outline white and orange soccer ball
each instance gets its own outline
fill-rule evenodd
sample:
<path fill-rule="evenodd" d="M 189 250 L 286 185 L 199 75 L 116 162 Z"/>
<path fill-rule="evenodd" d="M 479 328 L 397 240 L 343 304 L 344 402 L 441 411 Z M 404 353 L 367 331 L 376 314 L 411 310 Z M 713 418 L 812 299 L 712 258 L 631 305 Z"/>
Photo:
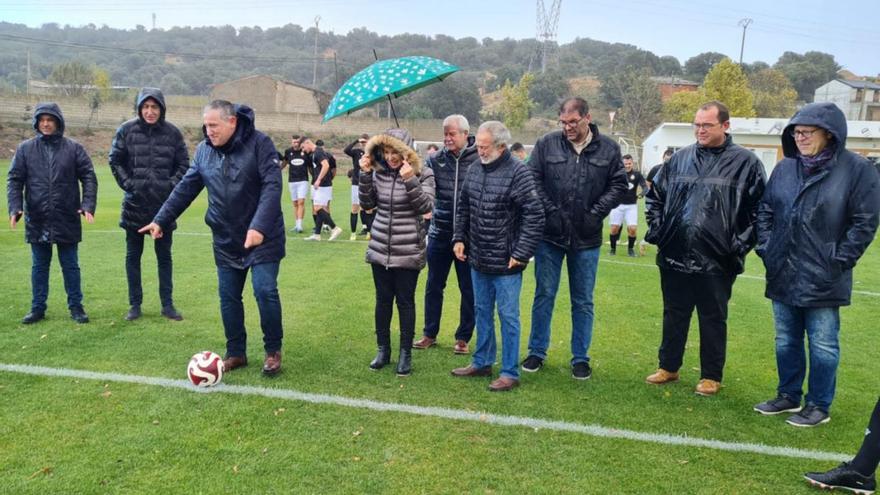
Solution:
<path fill-rule="evenodd" d="M 223 365 L 222 358 L 214 352 L 208 351 L 202 351 L 193 355 L 187 367 L 187 375 L 190 381 L 195 385 L 201 387 L 208 387 L 213 386 L 221 382 L 223 373 Z"/>

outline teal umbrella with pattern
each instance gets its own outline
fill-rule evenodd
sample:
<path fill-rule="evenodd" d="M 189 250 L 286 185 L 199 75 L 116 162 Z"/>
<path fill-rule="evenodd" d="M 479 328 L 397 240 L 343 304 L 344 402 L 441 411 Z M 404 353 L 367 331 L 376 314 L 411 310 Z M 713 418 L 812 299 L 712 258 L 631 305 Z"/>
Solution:
<path fill-rule="evenodd" d="M 332 99 L 323 117 L 323 123 L 340 115 L 348 114 L 354 111 L 376 103 L 380 100 L 394 96 L 395 98 L 436 82 L 459 70 L 459 67 L 438 59 L 424 56 L 411 56 L 378 61 L 360 71 L 343 84 Z"/>

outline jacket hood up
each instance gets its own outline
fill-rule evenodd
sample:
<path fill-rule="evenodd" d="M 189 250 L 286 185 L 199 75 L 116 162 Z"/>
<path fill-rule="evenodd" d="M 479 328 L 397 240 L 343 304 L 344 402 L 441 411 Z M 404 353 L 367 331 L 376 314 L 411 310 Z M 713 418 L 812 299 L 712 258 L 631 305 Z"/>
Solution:
<path fill-rule="evenodd" d="M 209 146 L 224 152 L 228 152 L 234 149 L 240 143 L 247 140 L 255 131 L 255 115 L 253 109 L 247 105 L 235 104 L 233 106 L 237 119 L 237 123 L 235 132 L 228 142 L 219 147 L 214 146 L 209 139 L 205 126 L 202 127 L 205 143 Z"/>
<path fill-rule="evenodd" d="M 828 102 L 807 104 L 795 113 L 784 130 L 781 138 L 784 156 L 790 158 L 796 158 L 799 152 L 794 138 L 791 134 L 792 129 L 797 125 L 817 126 L 830 132 L 834 138 L 834 142 L 828 145 L 837 147 L 835 155 L 844 149 L 847 137 L 847 124 L 845 115 L 835 104 Z"/>
<path fill-rule="evenodd" d="M 402 129 L 390 129 L 384 134 L 380 134 L 373 137 L 367 142 L 365 149 L 365 153 L 372 158 L 374 168 L 378 171 L 386 170 L 387 166 L 383 154 L 383 148 L 389 147 L 403 156 L 413 169 L 416 175 L 420 175 L 422 166 L 422 161 L 418 154 L 402 139 L 412 139 L 408 132 Z M 396 136 L 389 133 L 396 131 Z"/>
<path fill-rule="evenodd" d="M 160 116 L 158 122 L 160 123 L 165 121 L 166 107 L 164 96 L 161 90 L 157 88 L 146 87 L 141 89 L 136 99 L 135 108 L 136 114 L 138 119 L 144 122 L 141 116 L 141 108 L 145 101 L 150 98 L 154 99 L 158 104 L 160 108 Z"/>
<path fill-rule="evenodd" d="M 34 110 L 33 119 L 33 128 L 37 131 L 37 135 L 41 135 L 38 128 L 38 124 L 40 115 L 49 115 L 55 118 L 58 124 L 58 129 L 54 135 L 63 136 L 65 128 L 65 122 L 60 108 L 56 103 L 46 102 L 44 103 L 37 103 Z"/>

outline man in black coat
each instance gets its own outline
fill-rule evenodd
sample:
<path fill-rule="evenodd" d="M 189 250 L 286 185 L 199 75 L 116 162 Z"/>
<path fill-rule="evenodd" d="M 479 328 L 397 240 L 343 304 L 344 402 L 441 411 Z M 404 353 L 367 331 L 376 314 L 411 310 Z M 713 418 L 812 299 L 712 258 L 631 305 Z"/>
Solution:
<path fill-rule="evenodd" d="M 25 325 L 41 321 L 45 316 L 49 285 L 49 272 L 53 244 L 57 246 L 71 318 L 78 323 L 87 323 L 89 319 L 82 306 L 81 278 L 78 262 L 78 243 L 82 240 L 80 215 L 84 216 L 89 223 L 93 223 L 97 194 L 97 182 L 92 163 L 83 146 L 63 136 L 65 125 L 61 110 L 56 103 L 38 103 L 34 109 L 33 123 L 37 136 L 19 144 L 8 172 L 7 190 L 10 225 L 13 230 L 23 214 L 26 223 L 25 238 L 32 251 L 32 298 L 31 309 L 22 320 Z"/>
<path fill-rule="evenodd" d="M 188 154 L 184 139 L 179 129 L 166 120 L 166 107 L 163 93 L 158 88 L 142 88 L 137 97 L 135 107 L 137 117 L 124 123 L 117 129 L 109 156 L 110 167 L 118 185 L 124 192 L 122 204 L 120 226 L 126 231 L 126 258 L 125 262 L 130 308 L 124 319 L 131 321 L 140 317 L 143 294 L 141 282 L 141 259 L 144 247 L 144 235 L 138 232 L 139 228 L 150 222 L 188 168 Z M 173 221 L 160 239 L 155 239 L 154 246 L 158 268 L 160 302 L 162 306 L 161 314 L 167 318 L 178 321 L 183 319 L 173 304 L 172 261 L 172 234 L 177 225 Z"/>
<path fill-rule="evenodd" d="M 559 106 L 559 124 L 563 130 L 549 133 L 538 140 L 529 159 L 529 165 L 535 174 L 537 190 L 546 215 L 543 237 L 535 255 L 536 290 L 533 304 L 529 352 L 522 364 L 523 371 L 536 372 L 543 366 L 550 344 L 550 328 L 563 259 L 567 260 L 571 305 L 571 363 L 573 379 L 584 380 L 591 377 L 589 350 L 593 328 L 593 296 L 601 244 L 603 220 L 620 201 L 627 188 L 627 179 L 623 166 L 619 146 L 610 138 L 600 134 L 596 125 L 592 124 L 587 102 L 581 98 L 569 98 Z"/>
<path fill-rule="evenodd" d="M 488 386 L 490 391 L 507 391 L 519 385 L 518 367 L 520 336 L 519 304 L 523 270 L 535 252 L 544 226 L 543 208 L 540 202 L 532 174 L 526 165 L 513 157 L 507 148 L 511 134 L 501 122 L 487 121 L 480 126 L 475 141 L 481 164 L 470 165 L 461 194 L 460 205 L 455 218 L 455 230 L 453 236 L 453 250 L 457 259 L 469 262 L 474 293 L 477 342 L 471 365 L 453 370 L 452 375 L 460 377 L 490 376 L 496 357 L 494 315 L 496 307 L 501 321 L 502 353 L 500 376 Z"/>
<path fill-rule="evenodd" d="M 223 364 L 226 372 L 247 365 L 245 320 L 242 293 L 249 271 L 254 294 L 259 309 L 265 354 L 263 374 L 274 375 L 281 371 L 282 321 L 281 305 L 277 285 L 277 277 L 281 260 L 285 254 L 285 236 L 281 204 L 282 179 L 277 152 L 270 138 L 254 128 L 254 111 L 245 105 L 235 105 L 223 100 L 215 100 L 205 108 L 203 132 L 206 138 L 196 148 L 192 164 L 151 222 L 139 231 L 149 232 L 154 239 L 159 238 L 186 209 L 205 187 L 208 191 L 209 199 L 205 220 L 212 230 L 215 262 L 217 266 L 221 314 L 227 341 L 227 351 Z"/>
<path fill-rule="evenodd" d="M 794 426 L 809 427 L 830 421 L 830 408 L 835 394 L 837 370 L 840 354 L 838 333 L 840 329 L 839 307 L 849 305 L 853 282 L 852 270 L 874 238 L 880 216 L 880 182 L 877 172 L 868 160 L 846 149 L 847 123 L 843 112 L 832 103 L 823 102 L 806 105 L 795 114 L 781 136 L 784 158 L 774 169 L 759 209 L 757 226 L 758 242 L 756 250 L 766 266 L 766 295 L 772 302 L 776 331 L 776 351 L 778 378 L 777 397 L 754 407 L 756 411 L 766 415 L 794 412 L 786 421 Z M 805 398 L 806 407 L 801 407 L 804 379 L 807 374 L 807 362 L 804 350 L 804 334 L 809 342 L 809 388 Z"/>
<path fill-rule="evenodd" d="M 697 143 L 677 151 L 654 178 L 653 185 L 646 196 L 646 215 L 649 229 L 644 240 L 659 247 L 656 261 L 659 266 L 664 307 L 662 341 L 659 351 L 659 369 L 645 379 L 650 384 L 662 384 L 678 380 L 692 314 L 695 306 L 699 317 L 701 378 L 695 390 L 698 395 L 714 395 L 720 390 L 726 353 L 728 303 L 736 276 L 743 271 L 745 256 L 756 243 L 755 224 L 759 202 L 764 191 L 765 177 L 763 164 L 752 152 L 733 143 L 727 132 L 730 126 L 728 109 L 721 103 L 714 101 L 702 105 L 696 113 L 693 126 Z"/>
<path fill-rule="evenodd" d="M 457 354 L 466 354 L 470 351 L 468 345 L 474 332 L 474 300 L 470 269 L 467 263 L 454 257 L 452 239 L 455 229 L 455 217 L 461 201 L 461 193 L 469 167 L 479 164 L 479 158 L 474 142 L 474 137 L 469 134 L 469 123 L 463 115 L 455 114 L 446 117 L 443 122 L 444 147 L 427 159 L 426 167 L 433 171 L 436 185 L 436 197 L 428 235 L 427 258 L 428 272 L 425 290 L 425 311 L 423 336 L 412 345 L 416 349 L 426 349 L 435 345 L 439 333 L 444 299 L 444 293 L 450 270 L 454 266 L 460 295 L 459 318 L 454 336 L 455 340 L 453 352 Z"/>

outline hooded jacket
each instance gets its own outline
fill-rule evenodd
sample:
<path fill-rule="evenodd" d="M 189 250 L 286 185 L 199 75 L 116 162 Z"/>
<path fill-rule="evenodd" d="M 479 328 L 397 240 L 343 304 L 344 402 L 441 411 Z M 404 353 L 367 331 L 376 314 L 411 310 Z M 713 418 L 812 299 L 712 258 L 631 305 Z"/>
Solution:
<path fill-rule="evenodd" d="M 234 105 L 237 123 L 235 132 L 228 142 L 219 148 L 212 145 L 203 126 L 205 138 L 196 148 L 192 164 L 163 205 L 153 221 L 165 229 L 185 210 L 205 187 L 208 191 L 208 206 L 204 220 L 212 230 L 215 261 L 218 266 L 242 269 L 261 263 L 280 261 L 285 256 L 285 235 L 281 205 L 282 178 L 277 153 L 270 138 L 254 128 L 254 110 L 244 105 Z M 243 248 L 247 232 L 253 228 L 265 237 L 261 245 L 249 249 Z"/>
<path fill-rule="evenodd" d="M 28 243 L 49 243 L 62 244 L 77 243 L 81 241 L 81 223 L 79 210 L 94 214 L 96 206 L 97 182 L 92 163 L 83 146 L 73 140 L 63 137 L 65 122 L 60 108 L 54 103 L 38 103 L 34 109 L 33 124 L 37 136 L 21 143 L 17 148 L 9 169 L 7 185 L 7 200 L 10 216 L 14 216 L 23 210 L 26 225 L 25 238 Z M 57 131 L 51 135 L 42 135 L 37 127 L 40 115 L 51 115 L 57 121 Z M 80 196 L 80 184 L 83 190 Z"/>
<path fill-rule="evenodd" d="M 756 244 L 755 222 L 759 203 L 765 187 L 764 165 L 752 152 L 732 142 L 728 134 L 722 146 L 711 148 L 694 144 L 677 151 L 657 174 L 646 197 L 646 215 L 649 229 L 645 236 L 646 241 L 658 246 L 657 263 L 659 267 L 686 273 L 732 276 L 743 272 L 745 256 Z"/>
<path fill-rule="evenodd" d="M 434 173 L 437 192 L 429 233 L 429 238 L 444 241 L 450 241 L 455 231 L 455 217 L 460 201 L 461 191 L 469 167 L 474 164 L 479 164 L 479 158 L 474 143 L 476 139 L 472 136 L 468 136 L 466 145 L 459 153 L 457 157 L 445 147 L 427 160 L 426 167 L 431 169 Z"/>
<path fill-rule="evenodd" d="M 372 159 L 373 173 L 360 173 L 359 196 L 361 207 L 367 210 L 377 208 L 366 255 L 366 262 L 390 268 L 421 270 L 426 264 L 426 225 L 422 215 L 432 211 L 435 194 L 435 185 L 433 173 L 430 169 L 423 168 L 421 160 L 415 151 L 402 140 L 387 134 L 372 136 L 365 146 L 365 154 Z M 402 179 L 398 169 L 391 169 L 385 161 L 382 152 L 386 147 L 396 151 L 402 155 L 414 170 L 415 174 L 407 180 Z"/>
<path fill-rule="evenodd" d="M 593 139 L 578 155 L 562 131 L 551 132 L 538 140 L 529 158 L 529 163 L 535 175 L 537 190 L 544 208 L 545 218 L 543 240 L 561 248 L 578 250 L 599 247 L 602 242 L 603 219 L 617 206 L 628 185 L 619 147 L 613 140 L 599 133 L 597 126 L 589 124 Z"/>
<path fill-rule="evenodd" d="M 536 250 L 544 229 L 544 213 L 530 168 L 511 155 L 507 149 L 496 160 L 487 164 L 478 163 L 469 168 L 462 192 L 456 223 L 454 242 L 463 242 L 467 250 L 467 259 L 473 269 L 483 273 L 495 275 L 507 275 L 522 272 Z M 524 264 L 512 268 L 508 268 L 510 257 Z"/>
<path fill-rule="evenodd" d="M 109 155 L 110 168 L 118 185 L 124 192 L 122 203 L 120 225 L 123 229 L 136 230 L 150 222 L 176 185 L 186 172 L 189 164 L 188 153 L 184 139 L 179 129 L 165 119 L 166 107 L 163 93 L 158 88 L 143 88 L 136 99 L 135 110 L 137 117 L 124 123 L 117 129 Z M 141 115 L 141 108 L 147 99 L 154 99 L 160 107 L 160 119 L 154 124 L 148 124 Z M 173 221 L 169 226 L 169 230 L 177 227 Z"/>
<path fill-rule="evenodd" d="M 755 250 L 763 259 L 766 270 L 766 297 L 790 305 L 802 307 L 831 307 L 849 304 L 852 290 L 852 269 L 873 239 L 878 226 L 878 213 L 880 209 L 880 179 L 876 170 L 867 159 L 845 149 L 847 126 L 844 114 L 833 103 L 813 103 L 805 106 L 794 115 L 781 137 L 785 158 L 775 166 L 760 205 L 758 217 L 758 245 Z M 835 148 L 832 158 L 812 174 L 805 174 L 794 139 L 790 133 L 796 125 L 816 126 L 826 130 L 833 136 L 828 145 Z"/>

